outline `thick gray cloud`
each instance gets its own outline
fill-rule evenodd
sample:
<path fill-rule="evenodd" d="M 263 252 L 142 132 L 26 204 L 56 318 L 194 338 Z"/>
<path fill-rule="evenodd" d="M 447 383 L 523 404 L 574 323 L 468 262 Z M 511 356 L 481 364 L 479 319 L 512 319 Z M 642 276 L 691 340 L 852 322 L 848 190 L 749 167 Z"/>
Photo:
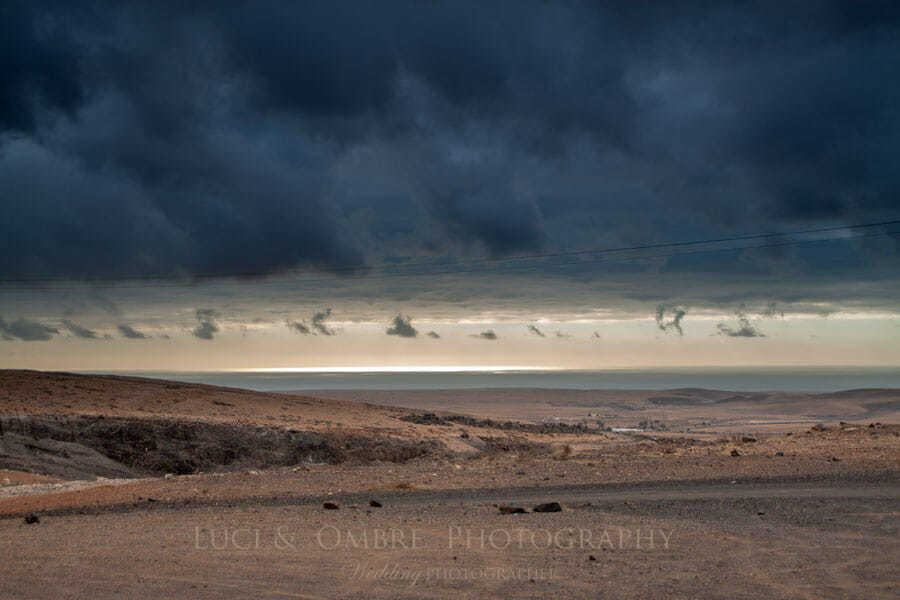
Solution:
<path fill-rule="evenodd" d="M 685 308 L 674 306 L 668 306 L 661 304 L 657 308 L 655 318 L 658 328 L 664 332 L 675 331 L 680 335 L 684 334 L 680 323 L 687 313 Z"/>
<path fill-rule="evenodd" d="M 192 331 L 192 335 L 200 339 L 207 340 L 212 340 L 214 336 L 219 330 L 216 320 L 218 317 L 218 313 L 211 309 L 197 309 L 196 313 L 196 317 L 199 323 Z"/>
<path fill-rule="evenodd" d="M 386 331 L 387 335 L 392 335 L 409 338 L 417 337 L 418 332 L 411 324 L 411 320 L 409 316 L 397 315 L 393 320 L 391 326 Z"/>
<path fill-rule="evenodd" d="M 499 339 L 499 337 L 494 331 L 489 329 L 484 331 L 477 334 L 473 334 L 471 337 L 487 340 L 491 340 L 491 341 Z"/>
<path fill-rule="evenodd" d="M 127 324 L 119 324 L 117 328 L 122 336 L 128 339 L 147 339 L 148 336 L 141 332 L 135 329 L 131 326 Z"/>
<path fill-rule="evenodd" d="M 4 339 L 8 340 L 17 339 L 24 341 L 43 341 L 50 340 L 54 334 L 58 334 L 59 330 L 51 326 L 22 318 L 9 322 L 0 317 L 0 335 Z"/>
<path fill-rule="evenodd" d="M 69 320 L 66 319 L 61 322 L 75 337 L 86 339 L 95 339 L 99 336 L 93 331 Z"/>
<path fill-rule="evenodd" d="M 704 238 L 892 218 L 900 212 L 900 173 L 894 166 L 900 143 L 900 7 L 894 3 L 643 3 L 529 2 L 516 3 L 414 2 L 341 8 L 327 2 L 194 4 L 124 2 L 113 10 L 78 1 L 63 3 L 21 0 L 3 3 L 0 35 L 0 275 L 7 278 L 44 276 L 70 278 L 169 275 L 259 275 L 302 267 L 335 270 L 352 263 L 430 259 L 438 261 Z M 687 255 L 631 264 L 544 261 L 530 268 L 532 274 L 577 280 L 675 273 L 693 292 L 740 295 L 762 277 L 785 277 L 818 293 L 832 293 L 828 281 L 873 281 L 896 269 L 900 236 L 714 255 Z M 308 328 L 330 336 L 321 320 Z"/>

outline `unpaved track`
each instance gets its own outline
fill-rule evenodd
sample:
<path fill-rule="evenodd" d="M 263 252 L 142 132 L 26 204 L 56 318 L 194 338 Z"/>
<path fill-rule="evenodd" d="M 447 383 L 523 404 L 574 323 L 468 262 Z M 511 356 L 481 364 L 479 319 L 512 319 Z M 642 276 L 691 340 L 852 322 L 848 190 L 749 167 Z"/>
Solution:
<path fill-rule="evenodd" d="M 115 507 L 86 514 L 45 514 L 37 525 L 26 525 L 21 518 L 0 520 L 0 597 L 5 598 L 435 598 L 896 598 L 899 591 L 897 538 L 900 510 L 900 482 L 891 476 L 744 482 L 711 481 L 456 490 L 394 491 L 375 495 L 384 507 L 368 508 L 372 494 L 312 495 L 241 499 L 216 506 L 166 504 Z M 494 504 L 515 504 L 529 508 L 547 500 L 563 503 L 564 512 L 501 515 Z M 504 536 L 522 531 L 537 533 L 536 542 L 503 545 Z M 582 538 L 581 543 L 546 545 L 541 536 L 561 534 L 563 540 Z M 402 540 L 380 545 L 373 541 L 386 532 L 398 532 Z M 340 510 L 322 510 L 323 500 L 338 502 Z M 409 546 L 414 534 L 420 535 L 418 548 Z M 591 536 L 585 546 L 582 531 Z"/>
<path fill-rule="evenodd" d="M 554 501 L 566 504 L 594 504 L 601 505 L 619 502 L 631 502 L 757 499 L 801 499 L 808 500 L 871 499 L 900 500 L 900 478 L 891 474 L 882 474 L 876 477 L 787 478 L 765 481 L 744 481 L 700 480 L 645 482 L 607 485 L 589 484 L 464 489 L 391 491 L 333 494 L 287 494 L 263 497 L 251 496 L 226 500 L 155 501 L 152 505 L 114 502 L 107 505 L 83 507 L 76 505 L 59 510 L 43 511 L 44 515 L 92 514 L 212 507 L 244 508 L 313 505 L 329 501 L 345 505 L 365 505 L 374 497 L 387 504 L 413 507 L 417 506 L 458 505 L 533 504 Z M 21 513 L 0 514 L 0 519 L 21 518 Z M 128 485 L 128 480 L 116 480 L 119 484 Z"/>

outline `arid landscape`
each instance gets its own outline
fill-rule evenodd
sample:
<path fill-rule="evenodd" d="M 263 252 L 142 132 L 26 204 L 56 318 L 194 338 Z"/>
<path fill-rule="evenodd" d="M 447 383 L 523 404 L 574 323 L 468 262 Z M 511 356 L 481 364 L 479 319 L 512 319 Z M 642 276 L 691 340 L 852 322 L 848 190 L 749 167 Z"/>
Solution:
<path fill-rule="evenodd" d="M 740 394 L 696 389 L 659 392 L 508 390 L 413 392 L 328 392 L 309 397 L 132 378 L 21 371 L 0 372 L 0 520 L 4 598 L 119 597 L 474 598 L 640 598 L 661 596 L 691 598 L 895 598 L 899 592 L 897 535 L 900 529 L 900 391 L 861 390 L 830 394 Z"/>
<path fill-rule="evenodd" d="M 1 0 L 0 25 L 0 600 L 229 598 L 378 599 L 899 599 L 900 595 L 900 14 L 900 2 L 636 2 L 632 0 L 128 2 Z"/>

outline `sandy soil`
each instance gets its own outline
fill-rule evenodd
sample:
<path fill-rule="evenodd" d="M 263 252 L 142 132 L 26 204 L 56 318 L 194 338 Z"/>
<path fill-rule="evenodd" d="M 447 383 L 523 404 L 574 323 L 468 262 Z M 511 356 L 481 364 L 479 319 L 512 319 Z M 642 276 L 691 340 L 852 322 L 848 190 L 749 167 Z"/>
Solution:
<path fill-rule="evenodd" d="M 642 393 L 528 391 L 412 393 L 315 398 L 122 378 L 0 372 L 0 469 L 0 565 L 4 598 L 80 597 L 515 598 L 896 598 L 900 593 L 898 534 L 900 530 L 900 425 L 889 419 L 898 393 L 882 390 L 809 397 L 794 395 L 747 398 L 701 390 Z M 657 419 L 665 428 L 625 434 L 597 430 L 548 433 L 531 425 L 519 430 L 501 421 L 544 422 L 548 408 L 574 424 L 602 412 L 607 423 L 626 426 Z M 48 477 L 40 468 L 87 473 L 113 463 L 130 475 L 113 479 Z M 417 459 L 383 451 L 385 444 L 426 444 Z M 163 473 L 158 466 L 203 465 L 202 472 Z M 561 513 L 531 512 L 541 502 L 560 502 Z M 452 411 L 476 416 L 472 421 L 446 421 L 439 417 Z M 501 514 L 502 504 L 523 508 L 525 514 Z M 376 406 L 391 399 L 416 409 Z M 8 469 L 11 464 L 28 464 L 33 472 Z M 25 523 L 26 515 L 38 515 L 39 523 Z M 180 462 L 158 461 L 176 454 Z"/>

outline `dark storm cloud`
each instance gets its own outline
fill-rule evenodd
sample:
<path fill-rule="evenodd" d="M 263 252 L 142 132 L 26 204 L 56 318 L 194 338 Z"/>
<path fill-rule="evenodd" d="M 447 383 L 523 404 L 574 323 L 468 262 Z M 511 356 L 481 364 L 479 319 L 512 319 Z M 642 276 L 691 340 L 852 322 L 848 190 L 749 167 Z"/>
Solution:
<path fill-rule="evenodd" d="M 7 322 L 2 318 L 0 318 L 0 336 L 6 340 L 18 339 L 24 341 L 43 341 L 50 340 L 54 334 L 58 334 L 59 330 L 51 326 L 27 319 L 21 318 L 11 322 Z"/>
<path fill-rule="evenodd" d="M 211 309 L 197 309 L 196 315 L 199 325 L 192 330 L 192 335 L 200 339 L 207 340 L 212 340 L 214 336 L 219 330 L 216 320 L 218 317 L 218 313 Z"/>
<path fill-rule="evenodd" d="M 409 316 L 397 315 L 393 320 L 391 326 L 386 331 L 387 335 L 392 335 L 409 338 L 417 337 L 418 332 L 410 323 L 411 320 Z"/>
<path fill-rule="evenodd" d="M 659 329 L 665 332 L 676 331 L 679 335 L 683 335 L 683 331 L 681 325 L 681 321 L 687 313 L 685 308 L 660 304 L 657 308 L 655 315 L 656 323 Z"/>
<path fill-rule="evenodd" d="M 69 320 L 66 319 L 61 322 L 75 337 L 86 339 L 95 339 L 99 336 L 93 331 Z"/>
<path fill-rule="evenodd" d="M 537 327 L 534 325 L 527 325 L 527 327 L 528 331 L 535 335 L 543 338 L 546 337 L 544 333 Z"/>
<path fill-rule="evenodd" d="M 147 339 L 147 336 L 143 333 L 135 329 L 131 326 L 127 324 L 119 324 L 117 328 L 122 336 L 128 339 Z"/>
<path fill-rule="evenodd" d="M 0 130 L 32 132 L 37 125 L 38 113 L 43 109 L 71 116 L 83 100 L 82 84 L 78 62 L 78 50 L 61 19 L 42 18 L 40 5 L 27 2 L 8 2 L 0 6 L 0 74 Z"/>
<path fill-rule="evenodd" d="M 894 164 L 900 149 L 900 6 L 895 3 L 772 3 L 402 2 L 389 5 L 255 2 L 179 3 L 5 2 L 0 12 L 0 272 L 4 277 L 265 274 L 298 267 L 330 269 L 394 255 L 491 256 L 779 230 L 802 224 L 879 220 L 899 211 L 900 174 Z M 704 280 L 769 273 L 773 263 L 790 263 L 796 281 L 820 282 L 816 269 L 842 269 L 863 279 L 873 263 L 866 256 L 896 261 L 898 244 L 878 248 L 846 242 L 835 252 L 790 250 L 757 258 L 670 258 L 671 268 Z M 330 336 L 331 330 L 313 320 L 311 329 Z M 566 274 L 596 276 L 597 266 Z M 652 265 L 631 266 L 630 270 L 652 272 Z"/>
<path fill-rule="evenodd" d="M 492 330 L 486 330 L 477 334 L 472 334 L 471 337 L 487 340 L 498 340 L 498 335 Z"/>
<path fill-rule="evenodd" d="M 731 326 L 725 323 L 718 323 L 717 328 L 720 335 L 731 337 L 741 337 L 745 338 L 764 337 L 766 336 L 753 325 L 742 311 L 738 311 L 735 315 L 737 319 L 737 326 Z"/>

